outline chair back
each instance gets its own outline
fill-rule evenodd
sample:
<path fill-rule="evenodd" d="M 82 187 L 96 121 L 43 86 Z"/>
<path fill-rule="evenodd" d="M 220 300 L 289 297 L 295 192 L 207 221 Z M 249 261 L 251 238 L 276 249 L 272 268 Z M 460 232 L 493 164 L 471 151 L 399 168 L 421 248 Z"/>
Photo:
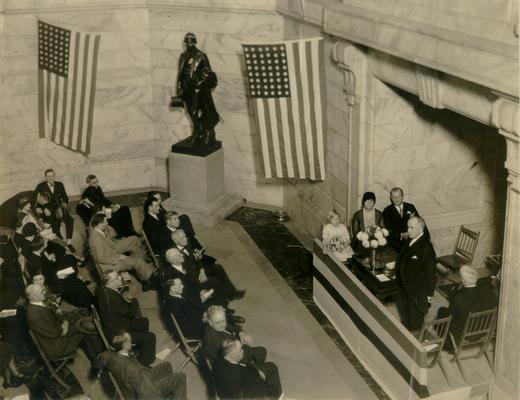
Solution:
<path fill-rule="evenodd" d="M 158 271 L 161 269 L 161 264 L 159 260 L 157 255 L 155 254 L 151 245 L 147 237 L 146 233 L 143 228 L 142 232 L 146 247 L 145 250 L 148 255 L 152 258 L 154 265 Z"/>
<path fill-rule="evenodd" d="M 94 324 L 96 328 L 106 350 L 109 350 L 114 351 L 113 347 L 110 345 L 104 333 L 102 326 L 101 320 L 94 304 L 92 304 L 91 307 L 91 311 Z"/>
<path fill-rule="evenodd" d="M 471 264 L 475 253 L 480 233 L 471 230 L 461 225 L 455 247 L 454 252 L 455 255 L 463 260 L 465 264 Z"/>
<path fill-rule="evenodd" d="M 487 344 L 491 338 L 495 326 L 496 312 L 496 308 L 491 310 L 478 312 L 473 312 L 468 315 L 463 333 L 458 346 L 473 345 L 480 343 Z"/>
<path fill-rule="evenodd" d="M 419 342 L 427 349 L 428 356 L 433 356 L 433 358 L 428 365 L 429 369 L 435 365 L 440 355 L 449 332 L 452 316 L 449 317 L 437 319 L 429 321 L 425 321 L 419 333 L 418 338 Z"/>
<path fill-rule="evenodd" d="M 178 338 L 181 342 L 184 349 L 189 349 L 189 343 L 201 342 L 198 340 L 186 339 L 173 313 L 170 313 L 173 322 L 177 333 L 178 334 Z"/>
<path fill-rule="evenodd" d="M 109 370 L 108 372 L 108 376 L 115 389 L 114 398 L 115 399 L 116 398 L 120 400 L 125 400 L 125 398 L 122 391 L 117 382 L 117 381 L 113 375 Z"/>

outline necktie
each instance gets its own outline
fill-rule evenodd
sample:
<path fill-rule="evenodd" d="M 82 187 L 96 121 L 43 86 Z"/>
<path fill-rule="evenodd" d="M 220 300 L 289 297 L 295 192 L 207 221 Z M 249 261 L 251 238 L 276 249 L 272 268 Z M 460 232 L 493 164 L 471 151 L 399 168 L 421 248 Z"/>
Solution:
<path fill-rule="evenodd" d="M 399 213 L 402 218 L 403 214 L 403 206 L 401 206 L 403 205 L 399 206 Z"/>

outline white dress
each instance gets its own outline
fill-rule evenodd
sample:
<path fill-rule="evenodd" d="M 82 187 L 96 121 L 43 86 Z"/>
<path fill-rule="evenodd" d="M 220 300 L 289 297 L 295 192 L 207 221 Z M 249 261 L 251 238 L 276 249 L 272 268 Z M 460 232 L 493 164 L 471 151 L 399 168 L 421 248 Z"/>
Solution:
<path fill-rule="evenodd" d="M 329 223 L 324 226 L 322 234 L 323 238 L 323 244 L 326 251 L 330 252 L 337 257 L 340 261 L 344 262 L 348 259 L 352 257 L 353 251 L 350 245 L 350 239 L 349 234 L 345 225 L 341 224 L 335 226 Z"/>

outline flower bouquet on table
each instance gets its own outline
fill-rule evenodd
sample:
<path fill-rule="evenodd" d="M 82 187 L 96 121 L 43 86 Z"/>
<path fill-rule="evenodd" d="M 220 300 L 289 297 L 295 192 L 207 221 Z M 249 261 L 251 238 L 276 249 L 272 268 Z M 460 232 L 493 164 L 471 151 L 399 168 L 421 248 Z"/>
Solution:
<path fill-rule="evenodd" d="M 387 242 L 386 238 L 389 234 L 388 230 L 384 228 L 380 228 L 379 226 L 374 225 L 367 228 L 363 231 L 358 232 L 356 238 L 360 241 L 362 246 L 366 249 L 370 251 L 370 266 L 375 269 L 375 260 L 376 248 L 384 246 L 388 243 Z"/>

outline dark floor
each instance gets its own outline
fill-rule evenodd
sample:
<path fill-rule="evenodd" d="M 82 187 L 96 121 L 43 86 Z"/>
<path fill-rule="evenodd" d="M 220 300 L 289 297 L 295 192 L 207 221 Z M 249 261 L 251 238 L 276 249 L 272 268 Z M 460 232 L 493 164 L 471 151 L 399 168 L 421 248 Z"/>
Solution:
<path fill-rule="evenodd" d="M 247 207 L 242 207 L 228 217 L 228 220 L 237 222 L 242 226 L 258 247 L 289 285 L 340 350 L 363 378 L 379 399 L 390 399 L 387 395 L 361 364 L 330 322 L 313 301 L 312 278 L 312 253 L 305 248 L 278 218 L 270 211 Z"/>

